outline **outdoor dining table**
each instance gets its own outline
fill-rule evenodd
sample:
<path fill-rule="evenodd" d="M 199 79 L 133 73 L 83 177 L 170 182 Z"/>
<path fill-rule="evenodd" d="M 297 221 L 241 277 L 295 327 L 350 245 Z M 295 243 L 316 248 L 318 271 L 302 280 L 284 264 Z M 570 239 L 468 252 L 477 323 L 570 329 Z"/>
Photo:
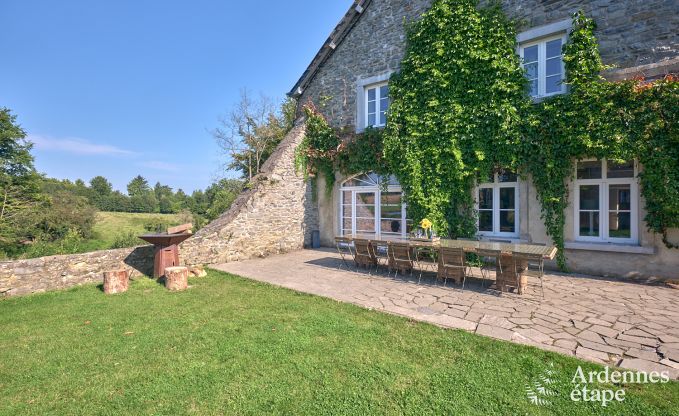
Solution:
<path fill-rule="evenodd" d="M 455 239 L 428 239 L 411 237 L 385 236 L 377 238 L 373 235 L 356 234 L 343 236 L 349 240 L 358 239 L 366 239 L 377 245 L 386 245 L 390 242 L 406 243 L 413 248 L 428 248 L 432 249 L 445 248 L 460 248 L 469 253 L 474 253 L 478 250 L 493 250 L 502 252 L 502 258 L 503 270 L 497 277 L 499 279 L 512 280 L 515 267 L 512 253 L 516 253 L 542 256 L 543 260 L 552 260 L 556 257 L 557 251 L 557 247 L 523 243 L 512 243 L 488 241 L 463 240 Z M 518 289 L 521 294 L 525 288 L 526 282 L 523 278 Z M 525 269 L 527 265 L 522 265 L 521 268 Z"/>
<path fill-rule="evenodd" d="M 464 251 L 473 253 L 479 249 L 488 250 L 497 250 L 507 254 L 515 253 L 540 255 L 546 260 L 553 260 L 557 253 L 557 248 L 553 246 L 546 246 L 534 244 L 522 243 L 510 243 L 487 241 L 481 241 L 450 239 L 429 239 L 409 237 L 383 237 L 377 238 L 373 235 L 366 235 L 357 234 L 343 236 L 349 240 L 358 239 L 365 239 L 377 244 L 386 244 L 389 242 L 395 242 L 406 243 L 415 248 L 462 248 Z"/>

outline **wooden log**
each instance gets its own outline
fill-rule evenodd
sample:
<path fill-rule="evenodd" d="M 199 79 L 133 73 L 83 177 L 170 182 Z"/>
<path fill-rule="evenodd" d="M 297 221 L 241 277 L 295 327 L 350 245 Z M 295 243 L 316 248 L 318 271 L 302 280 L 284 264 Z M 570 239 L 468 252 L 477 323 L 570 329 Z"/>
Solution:
<path fill-rule="evenodd" d="M 165 285 L 168 290 L 175 291 L 182 291 L 188 288 L 188 277 L 189 271 L 187 267 L 169 267 L 165 269 Z"/>
<path fill-rule="evenodd" d="M 127 291 L 129 286 L 129 275 L 127 270 L 118 270 L 114 271 L 108 271 L 103 273 L 103 279 L 104 293 L 109 294 L 113 294 L 122 293 Z"/>
<path fill-rule="evenodd" d="M 185 232 L 189 232 L 190 234 L 192 227 L 193 229 L 193 224 L 191 223 L 181 225 L 177 226 L 168 228 L 167 232 L 169 233 L 167 234 L 179 234 Z"/>

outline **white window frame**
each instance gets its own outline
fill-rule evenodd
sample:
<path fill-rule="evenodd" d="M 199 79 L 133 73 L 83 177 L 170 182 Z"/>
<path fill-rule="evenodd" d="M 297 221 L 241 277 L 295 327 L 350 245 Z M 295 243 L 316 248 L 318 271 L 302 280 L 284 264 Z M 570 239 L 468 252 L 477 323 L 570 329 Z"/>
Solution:
<path fill-rule="evenodd" d="M 356 132 L 361 133 L 365 130 L 367 123 L 366 98 L 366 88 L 381 83 L 388 83 L 393 72 L 392 69 L 366 77 L 364 76 L 359 76 L 356 80 L 356 93 L 355 97 L 356 103 L 355 123 Z"/>
<path fill-rule="evenodd" d="M 343 192 L 351 192 L 351 234 L 356 234 L 356 193 L 375 193 L 375 222 L 374 226 L 376 239 L 380 239 L 382 234 L 381 225 L 382 216 L 381 209 L 381 200 L 382 192 L 393 193 L 399 193 L 403 196 L 403 191 L 401 185 L 389 185 L 385 188 L 379 185 L 371 186 L 346 186 L 342 185 L 340 188 L 339 208 L 339 235 L 344 237 L 345 231 L 343 226 L 344 216 L 344 205 Z M 407 205 L 402 198 L 401 219 L 403 225 L 401 229 L 401 237 L 406 239 L 408 226 L 407 211 Z M 394 234 L 388 231 L 385 233 L 393 235 Z"/>
<path fill-rule="evenodd" d="M 524 50 L 529 47 L 538 45 L 538 94 L 531 97 L 538 99 L 566 93 L 567 91 L 567 86 L 565 83 L 565 65 L 563 61 L 563 51 L 561 55 L 561 87 L 560 91 L 550 93 L 546 93 L 546 46 L 548 42 L 560 39 L 562 43 L 562 49 L 567 40 L 567 35 L 564 33 L 555 35 L 524 42 L 519 45 L 519 52 L 523 68 L 524 54 Z"/>
<path fill-rule="evenodd" d="M 388 82 L 381 82 L 379 83 L 372 84 L 364 86 L 364 93 L 365 123 L 364 127 L 367 128 L 371 127 L 374 128 L 381 128 L 386 126 L 386 123 L 380 123 L 380 115 L 382 111 L 382 106 L 381 87 L 388 86 Z M 374 89 L 375 89 L 376 104 L 376 108 L 375 119 L 376 124 L 372 125 L 369 124 L 369 106 L 368 91 Z M 390 102 L 384 112 L 387 113 L 389 106 Z"/>
<path fill-rule="evenodd" d="M 639 213 L 638 209 L 639 201 L 639 193 L 637 177 L 638 175 L 638 164 L 636 160 L 634 162 L 634 174 L 632 178 L 607 178 L 608 170 L 608 159 L 600 160 L 602 169 L 601 179 L 577 179 L 577 164 L 580 162 L 597 161 L 597 159 L 583 159 L 576 162 L 574 181 L 574 235 L 576 241 L 607 243 L 630 244 L 639 244 Z M 609 189 L 610 185 L 630 185 L 630 219 L 631 237 L 627 238 L 609 237 L 609 220 L 610 206 Z M 580 236 L 580 185 L 599 185 L 599 236 Z"/>
<path fill-rule="evenodd" d="M 493 189 L 493 206 L 492 210 L 493 228 L 493 232 L 479 230 L 479 221 L 477 220 L 477 233 L 479 236 L 496 237 L 503 237 L 518 238 L 520 234 L 520 214 L 519 181 L 518 174 L 516 182 L 499 182 L 499 173 L 494 173 L 493 179 L 493 183 L 478 183 L 475 192 L 475 210 L 479 213 L 479 191 L 482 189 Z M 500 211 L 508 211 L 500 209 L 500 188 L 513 188 L 515 193 L 515 206 L 514 210 L 515 214 L 515 232 L 500 232 Z"/>

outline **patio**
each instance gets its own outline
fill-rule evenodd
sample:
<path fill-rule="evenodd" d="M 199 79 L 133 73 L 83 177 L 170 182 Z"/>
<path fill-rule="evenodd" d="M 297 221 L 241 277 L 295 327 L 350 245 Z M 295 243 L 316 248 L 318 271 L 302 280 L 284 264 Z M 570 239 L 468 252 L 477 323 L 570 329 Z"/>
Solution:
<path fill-rule="evenodd" d="M 679 378 L 679 301 L 676 291 L 670 288 L 578 275 L 546 274 L 544 300 L 540 295 L 539 282 L 529 281 L 528 292 L 521 296 L 511 293 L 500 295 L 496 290 L 482 288 L 480 280 L 468 279 L 464 292 L 450 282 L 444 288 L 430 273 L 418 286 L 417 275 L 397 278 L 389 277 L 385 273 L 369 275 L 365 270 L 337 270 L 342 261 L 336 251 L 323 249 L 301 251 L 260 259 L 216 265 L 212 268 L 252 279 L 377 310 L 395 314 L 449 328 L 456 328 L 499 339 L 533 346 L 599 363 L 646 371 L 668 371 L 673 378 Z M 480 276 L 480 270 L 474 269 L 474 276 Z"/>

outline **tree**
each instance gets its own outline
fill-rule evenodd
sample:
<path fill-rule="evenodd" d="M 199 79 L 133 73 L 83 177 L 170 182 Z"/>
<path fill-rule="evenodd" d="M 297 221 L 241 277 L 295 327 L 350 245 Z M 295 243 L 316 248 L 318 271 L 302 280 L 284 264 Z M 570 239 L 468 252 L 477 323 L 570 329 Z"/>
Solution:
<path fill-rule="evenodd" d="M 35 170 L 30 152 L 32 145 L 25 140 L 25 132 L 16 122 L 16 117 L 6 108 L 0 108 L 0 245 L 6 251 L 14 249 L 22 240 L 32 237 L 35 227 L 35 218 L 45 201 L 40 191 L 40 177 Z"/>
<path fill-rule="evenodd" d="M 90 187 L 95 195 L 102 197 L 108 197 L 113 191 L 111 183 L 103 176 L 96 176 L 90 180 Z"/>
<path fill-rule="evenodd" d="M 42 211 L 38 225 L 41 237 L 50 241 L 55 241 L 63 238 L 67 236 L 69 232 L 76 232 L 81 238 L 88 238 L 92 236 L 92 231 L 96 218 L 96 210 L 85 197 L 76 194 L 68 191 L 62 190 L 49 197 L 48 208 Z"/>
<path fill-rule="evenodd" d="M 263 95 L 255 99 L 251 98 L 247 90 L 243 89 L 241 93 L 240 101 L 227 115 L 220 118 L 218 127 L 211 132 L 221 149 L 230 159 L 227 169 L 240 171 L 243 177 L 249 180 L 260 172 L 262 165 L 273 152 L 279 143 L 294 125 L 295 109 L 295 101 L 288 98 L 278 109 L 271 99 Z"/>
<path fill-rule="evenodd" d="M 140 175 L 138 175 L 130 181 L 127 186 L 128 195 L 131 197 L 140 196 L 147 192 L 152 191 L 146 179 Z"/>
<path fill-rule="evenodd" d="M 90 187 L 91 201 L 99 210 L 113 210 L 110 204 L 111 200 L 111 195 L 113 191 L 111 183 L 103 176 L 96 176 L 90 180 Z"/>
<path fill-rule="evenodd" d="M 158 203 L 160 213 L 164 213 L 164 214 L 176 212 L 174 202 L 174 195 L 173 191 L 171 187 L 165 185 L 161 185 L 160 182 L 157 182 L 154 188 L 154 193 Z"/>
<path fill-rule="evenodd" d="M 243 189 L 243 180 L 223 179 L 209 186 L 205 192 L 208 207 L 206 213 L 205 212 L 207 220 L 211 221 L 217 218 L 223 213 L 227 211 Z"/>
<path fill-rule="evenodd" d="M 154 192 L 150 187 L 147 180 L 139 174 L 127 185 L 128 194 L 130 197 L 131 212 L 138 212 L 149 213 L 158 212 L 158 202 Z"/>

